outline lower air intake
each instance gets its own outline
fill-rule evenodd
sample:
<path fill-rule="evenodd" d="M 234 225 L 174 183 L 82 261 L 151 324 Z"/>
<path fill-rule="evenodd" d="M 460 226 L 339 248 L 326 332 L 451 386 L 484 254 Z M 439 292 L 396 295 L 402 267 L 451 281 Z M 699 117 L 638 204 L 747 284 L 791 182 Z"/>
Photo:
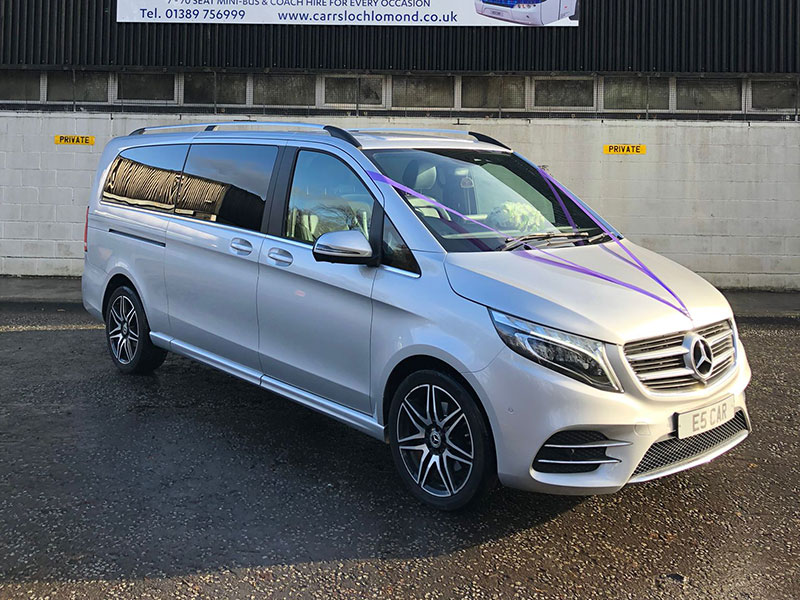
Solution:
<path fill-rule="evenodd" d="M 675 437 L 653 444 L 647 452 L 635 470 L 633 476 L 649 473 L 686 461 L 699 457 L 722 445 L 743 431 L 747 430 L 746 419 L 742 411 L 738 411 L 733 419 L 715 428 L 700 434 L 684 439 L 679 439 Z"/>
<path fill-rule="evenodd" d="M 600 465 L 621 462 L 606 455 L 606 449 L 610 447 L 629 445 L 630 443 L 607 439 L 602 433 L 594 431 L 581 431 L 575 430 L 559 432 L 549 438 L 536 455 L 533 464 L 534 471 L 545 473 L 584 473 L 596 470 Z"/>

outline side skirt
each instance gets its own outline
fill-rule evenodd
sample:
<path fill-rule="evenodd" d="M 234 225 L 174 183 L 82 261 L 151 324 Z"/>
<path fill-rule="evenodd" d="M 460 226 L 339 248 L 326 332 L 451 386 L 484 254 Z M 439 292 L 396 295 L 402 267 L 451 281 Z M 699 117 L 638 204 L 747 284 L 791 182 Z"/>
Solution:
<path fill-rule="evenodd" d="M 162 334 L 151 332 L 150 336 L 154 345 L 198 361 L 249 382 L 348 425 L 381 441 L 385 441 L 384 427 L 377 423 L 373 417 L 341 405 L 281 381 L 239 364 Z"/>

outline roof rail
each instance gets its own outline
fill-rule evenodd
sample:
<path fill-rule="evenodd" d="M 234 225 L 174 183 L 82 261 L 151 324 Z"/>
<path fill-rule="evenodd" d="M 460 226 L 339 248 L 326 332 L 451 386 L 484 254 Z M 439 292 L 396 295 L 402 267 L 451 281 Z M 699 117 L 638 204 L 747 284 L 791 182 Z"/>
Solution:
<path fill-rule="evenodd" d="M 163 132 L 175 129 L 201 128 L 206 132 L 216 131 L 220 127 L 243 126 L 255 126 L 312 129 L 326 132 L 333 137 L 344 140 L 360 149 L 361 145 L 349 132 L 341 128 L 329 125 L 322 125 L 310 123 L 261 121 L 247 120 L 240 120 L 236 121 L 207 123 L 200 123 L 156 126 L 140 128 L 133 131 L 128 135 L 139 135 L 151 132 Z"/>
<path fill-rule="evenodd" d="M 378 127 L 372 128 L 351 129 L 350 131 L 354 133 L 361 133 L 396 132 L 400 133 L 407 132 L 411 132 L 453 135 L 470 136 L 481 142 L 492 144 L 510 150 L 508 146 L 489 136 L 481 133 L 469 131 L 449 129 L 415 128 L 407 128 Z"/>
<path fill-rule="evenodd" d="M 362 144 L 348 131 L 344 129 L 335 126 L 327 125 L 323 129 L 328 132 L 331 136 L 345 141 L 360 149 Z"/>
<path fill-rule="evenodd" d="M 426 133 L 434 133 L 452 135 L 469 135 L 468 132 L 462 130 L 446 129 L 420 128 L 407 128 L 385 127 L 374 127 L 372 128 L 364 128 L 350 129 L 349 131 L 356 133 L 367 133 L 390 132 L 405 133 L 403 132 Z"/>
<path fill-rule="evenodd" d="M 510 147 L 487 135 L 478 132 L 474 132 L 470 131 L 469 135 L 473 136 L 478 141 L 495 145 L 499 146 L 506 149 L 511 150 Z"/>
<path fill-rule="evenodd" d="M 220 122 L 206 124 L 204 131 L 216 131 L 219 126 L 238 126 L 251 125 L 269 127 L 299 128 L 310 129 L 323 130 L 325 126 L 313 123 L 261 121 L 247 120 L 236 120 L 238 121 Z"/>
<path fill-rule="evenodd" d="M 147 132 L 159 130 L 180 129 L 203 127 L 209 125 L 205 123 L 198 123 L 196 124 L 192 124 L 170 125 L 159 126 L 145 127 L 134 130 L 129 133 L 130 136 L 143 134 Z"/>

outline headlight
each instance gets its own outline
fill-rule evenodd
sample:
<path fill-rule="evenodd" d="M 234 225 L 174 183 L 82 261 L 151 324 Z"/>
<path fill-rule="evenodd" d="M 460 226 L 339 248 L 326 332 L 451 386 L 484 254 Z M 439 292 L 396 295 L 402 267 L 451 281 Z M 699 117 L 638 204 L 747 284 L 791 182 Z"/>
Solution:
<path fill-rule="evenodd" d="M 501 338 L 512 350 L 541 365 L 597 388 L 604 390 L 621 392 L 621 387 L 606 356 L 604 344 L 599 341 L 567 333 L 522 320 L 490 309 L 490 315 Z"/>

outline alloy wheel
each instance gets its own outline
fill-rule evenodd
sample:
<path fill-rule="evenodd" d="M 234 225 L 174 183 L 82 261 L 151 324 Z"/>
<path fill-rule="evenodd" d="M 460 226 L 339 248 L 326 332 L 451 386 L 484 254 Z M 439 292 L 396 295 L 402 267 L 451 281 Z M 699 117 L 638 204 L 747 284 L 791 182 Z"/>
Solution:
<path fill-rule="evenodd" d="M 442 387 L 431 384 L 423 384 L 412 389 L 403 400 L 397 416 L 397 443 L 404 464 L 410 476 L 422 490 L 436 497 L 448 497 L 457 494 L 468 481 L 473 468 L 474 456 L 473 435 L 466 415 L 454 397 Z"/>
<path fill-rule="evenodd" d="M 121 295 L 114 300 L 109 310 L 109 330 L 108 335 L 112 352 L 117 361 L 125 365 L 130 363 L 136 354 L 139 342 L 139 322 L 135 307 L 129 298 L 125 295 Z"/>

